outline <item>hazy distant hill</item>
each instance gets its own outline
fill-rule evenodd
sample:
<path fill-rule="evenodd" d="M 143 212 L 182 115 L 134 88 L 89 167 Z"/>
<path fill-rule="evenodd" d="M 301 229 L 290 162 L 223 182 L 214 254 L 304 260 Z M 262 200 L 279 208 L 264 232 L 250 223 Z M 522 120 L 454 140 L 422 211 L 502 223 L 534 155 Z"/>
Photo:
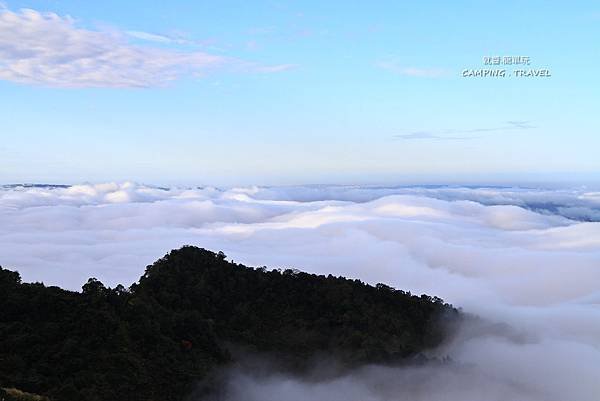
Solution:
<path fill-rule="evenodd" d="M 188 246 L 171 252 L 147 268 L 140 281 L 127 289 L 120 285 L 112 290 L 93 278 L 85 284 L 81 293 L 35 284 L 22 284 L 18 273 L 0 268 L 0 387 L 11 388 L 46 396 L 57 401 L 180 400 L 212 371 L 239 358 L 239 348 L 245 353 L 266 353 L 279 360 L 284 368 L 298 370 L 308 367 L 313 357 L 326 355 L 349 367 L 368 362 L 395 362 L 404 360 L 440 343 L 444 336 L 442 319 L 451 321 L 459 316 L 457 311 L 437 298 L 412 295 L 381 284 L 373 287 L 356 280 L 303 273 L 295 270 L 268 271 L 264 268 L 251 268 L 226 261 L 224 254 Z"/>

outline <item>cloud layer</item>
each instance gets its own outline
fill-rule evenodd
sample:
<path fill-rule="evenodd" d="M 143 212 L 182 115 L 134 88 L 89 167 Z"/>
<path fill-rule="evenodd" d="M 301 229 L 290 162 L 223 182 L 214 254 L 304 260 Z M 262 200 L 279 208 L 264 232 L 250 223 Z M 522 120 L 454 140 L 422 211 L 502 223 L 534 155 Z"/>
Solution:
<path fill-rule="evenodd" d="M 506 400 L 595 401 L 600 391 L 600 246 L 599 194 L 582 190 L 540 190 L 517 188 L 412 187 L 326 187 L 236 188 L 225 190 L 213 188 L 156 188 L 128 183 L 59 187 L 4 187 L 0 192 L 0 264 L 20 270 L 26 280 L 38 280 L 75 289 L 92 275 L 111 285 L 134 282 L 145 266 L 173 248 L 189 243 L 226 252 L 230 259 L 252 265 L 288 267 L 360 278 L 371 283 L 384 282 L 401 289 L 436 295 L 484 318 L 484 327 L 465 327 L 462 334 L 438 353 L 455 361 L 448 365 L 407 369 L 371 367 L 317 383 L 276 373 L 258 377 L 243 371 L 230 372 L 229 391 L 232 399 L 242 387 L 247 400 L 277 399 L 282 400 L 340 399 L 351 400 Z"/>

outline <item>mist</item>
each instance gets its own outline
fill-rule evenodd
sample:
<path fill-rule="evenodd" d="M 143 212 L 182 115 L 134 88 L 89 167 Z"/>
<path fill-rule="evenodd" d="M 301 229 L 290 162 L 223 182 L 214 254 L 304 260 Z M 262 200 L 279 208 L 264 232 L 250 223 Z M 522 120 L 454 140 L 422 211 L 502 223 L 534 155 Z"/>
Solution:
<path fill-rule="evenodd" d="M 505 400 L 596 401 L 600 392 L 600 217 L 600 194 L 582 189 L 541 189 L 501 187 L 331 187 L 157 188 L 128 182 L 62 187 L 5 187 L 0 190 L 0 265 L 20 272 L 25 281 L 37 281 L 77 290 L 91 276 L 110 286 L 133 283 L 146 266 L 172 249 L 189 244 L 227 253 L 228 259 L 254 266 L 291 267 L 314 273 L 341 275 L 375 284 L 381 282 L 412 293 L 436 295 L 480 319 L 465 326 L 441 348 L 431 354 L 443 362 L 414 366 L 368 366 L 337 374 L 294 375 L 273 369 L 257 370 L 237 366 L 223 373 L 224 400 L 445 400 L 454 401 Z"/>
<path fill-rule="evenodd" d="M 260 375 L 246 370 L 234 369 L 230 370 L 224 380 L 226 384 L 218 395 L 194 398 L 205 401 L 276 401 L 280 400 L 293 401 L 325 400 L 336 401 L 381 401 L 394 400 L 427 401 L 445 401 L 449 400 L 476 401 L 486 400 L 493 401 L 520 400 L 524 401 L 559 400 L 547 392 L 539 392 L 534 388 L 481 373 L 475 367 L 445 364 L 436 366 L 423 366 L 398 368 L 382 366 L 366 366 L 329 379 L 320 379 L 312 374 L 307 378 L 303 376 L 282 374 L 274 372 L 268 375 Z"/>

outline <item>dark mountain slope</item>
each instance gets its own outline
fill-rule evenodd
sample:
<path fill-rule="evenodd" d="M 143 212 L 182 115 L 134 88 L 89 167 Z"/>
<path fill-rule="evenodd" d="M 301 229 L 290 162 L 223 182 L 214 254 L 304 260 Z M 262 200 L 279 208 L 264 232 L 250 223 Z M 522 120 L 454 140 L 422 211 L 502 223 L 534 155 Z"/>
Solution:
<path fill-rule="evenodd" d="M 120 285 L 111 290 L 95 279 L 90 279 L 81 293 L 66 291 L 56 287 L 21 283 L 18 273 L 0 269 L 0 386 L 43 395 L 57 401 L 180 400 L 191 391 L 193 385 L 207 377 L 211 371 L 236 359 L 235 349 L 274 355 L 290 369 L 304 369 L 314 355 L 327 355 L 349 367 L 364 363 L 402 361 L 440 343 L 444 337 L 444 321 L 458 319 L 458 312 L 437 298 L 419 297 L 381 285 L 373 287 L 359 281 L 330 276 L 319 276 L 291 270 L 282 271 L 250 268 L 226 261 L 224 255 L 189 246 L 170 253 L 147 268 L 139 282 L 126 289 Z"/>

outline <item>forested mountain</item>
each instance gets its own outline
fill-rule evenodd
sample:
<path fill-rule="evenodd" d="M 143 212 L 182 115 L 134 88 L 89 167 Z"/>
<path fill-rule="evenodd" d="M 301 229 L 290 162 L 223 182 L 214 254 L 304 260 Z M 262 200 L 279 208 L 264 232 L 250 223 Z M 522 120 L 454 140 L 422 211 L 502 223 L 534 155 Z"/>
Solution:
<path fill-rule="evenodd" d="M 381 284 L 374 287 L 357 280 L 303 273 L 295 270 L 271 270 L 247 267 L 227 261 L 224 254 L 188 246 L 171 252 L 148 267 L 139 281 L 130 287 L 107 288 L 98 280 L 90 279 L 78 293 L 36 283 L 22 283 L 18 273 L 0 268 L 0 388 L 13 388 L 47 397 L 54 401 L 116 401 L 127 400 L 162 401 L 181 400 L 214 371 L 235 361 L 241 348 L 245 353 L 268 354 L 281 361 L 286 368 L 301 370 L 306 368 L 314 357 L 326 355 L 346 366 L 375 362 L 390 363 L 404 360 L 440 343 L 444 337 L 445 321 L 455 321 L 459 316 L 457 311 L 437 298 L 412 295 Z M 0 393 L 0 399 L 36 399 L 12 390 L 12 395 Z"/>

